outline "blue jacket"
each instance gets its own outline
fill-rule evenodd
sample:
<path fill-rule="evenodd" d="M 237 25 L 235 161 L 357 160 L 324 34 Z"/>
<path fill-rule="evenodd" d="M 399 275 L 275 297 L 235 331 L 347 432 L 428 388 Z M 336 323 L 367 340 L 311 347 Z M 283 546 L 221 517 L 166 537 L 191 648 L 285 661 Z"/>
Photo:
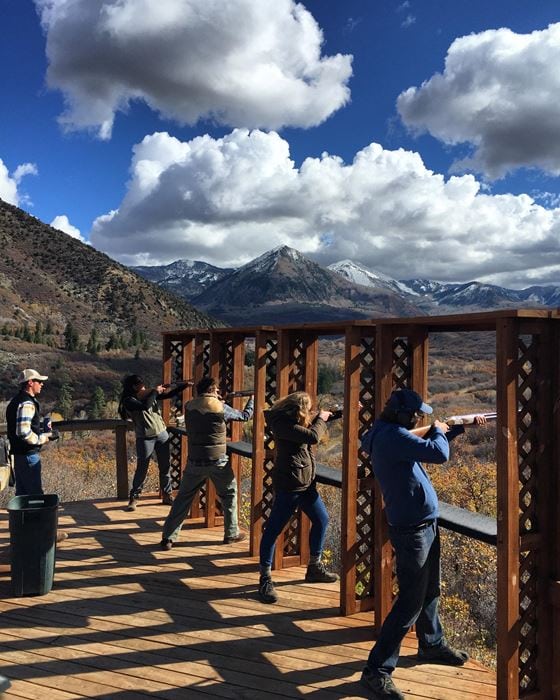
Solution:
<path fill-rule="evenodd" d="M 462 426 L 457 426 L 460 430 L 453 428 L 448 432 L 449 438 L 438 428 L 434 428 L 427 439 L 420 438 L 401 425 L 378 419 L 362 440 L 362 449 L 370 455 L 373 471 L 380 485 L 385 504 L 387 518 L 390 525 L 405 527 L 416 525 L 426 520 L 438 518 L 438 498 L 430 479 L 420 462 L 439 464 L 445 463 L 449 457 L 449 440 L 465 430 Z"/>

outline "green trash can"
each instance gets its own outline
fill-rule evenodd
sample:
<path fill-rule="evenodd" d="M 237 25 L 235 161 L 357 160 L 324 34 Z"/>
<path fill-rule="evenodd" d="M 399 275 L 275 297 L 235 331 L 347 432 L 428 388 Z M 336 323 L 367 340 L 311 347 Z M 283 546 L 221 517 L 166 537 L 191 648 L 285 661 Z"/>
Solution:
<path fill-rule="evenodd" d="M 59 496 L 55 494 L 14 496 L 8 503 L 11 553 L 11 571 L 12 591 L 14 596 L 30 596 L 47 594 L 52 589 L 55 561 Z"/>

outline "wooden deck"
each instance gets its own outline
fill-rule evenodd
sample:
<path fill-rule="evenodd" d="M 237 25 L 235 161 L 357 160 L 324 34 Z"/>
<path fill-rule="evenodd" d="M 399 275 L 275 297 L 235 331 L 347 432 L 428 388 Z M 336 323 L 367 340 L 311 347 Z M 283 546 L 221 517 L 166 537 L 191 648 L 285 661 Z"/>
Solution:
<path fill-rule="evenodd" d="M 274 573 L 280 598 L 277 605 L 264 605 L 256 599 L 257 564 L 247 554 L 246 543 L 222 545 L 222 529 L 186 529 L 181 543 L 168 552 L 159 551 L 162 520 L 168 509 L 147 497 L 135 513 L 124 513 L 122 500 L 65 503 L 59 522 L 70 538 L 59 547 L 53 592 L 41 597 L 11 598 L 8 565 L 0 566 L 0 672 L 12 680 L 12 688 L 1 697 L 58 700 L 84 697 L 128 700 L 154 697 L 187 700 L 207 697 L 266 699 L 304 698 L 330 699 L 367 697 L 357 682 L 373 640 L 370 613 L 345 618 L 338 615 L 338 584 L 312 585 L 303 583 L 304 569 L 296 568 Z M 405 640 L 401 662 L 393 678 L 410 699 L 469 700 L 495 698 L 495 675 L 474 662 L 460 669 L 416 663 L 413 638 Z M 0 528 L 0 549 L 7 544 L 7 516 L 4 511 Z"/>

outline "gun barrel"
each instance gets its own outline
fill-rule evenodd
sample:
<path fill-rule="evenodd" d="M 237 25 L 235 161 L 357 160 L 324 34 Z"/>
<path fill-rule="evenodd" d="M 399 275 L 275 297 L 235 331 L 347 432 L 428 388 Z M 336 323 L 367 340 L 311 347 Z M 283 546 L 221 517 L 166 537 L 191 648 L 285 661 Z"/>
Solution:
<path fill-rule="evenodd" d="M 458 425 L 469 425 L 474 423 L 476 417 L 481 415 L 485 417 L 487 421 L 497 420 L 497 412 L 489 412 L 487 413 L 468 414 L 452 416 L 445 419 L 446 423 L 451 426 Z"/>

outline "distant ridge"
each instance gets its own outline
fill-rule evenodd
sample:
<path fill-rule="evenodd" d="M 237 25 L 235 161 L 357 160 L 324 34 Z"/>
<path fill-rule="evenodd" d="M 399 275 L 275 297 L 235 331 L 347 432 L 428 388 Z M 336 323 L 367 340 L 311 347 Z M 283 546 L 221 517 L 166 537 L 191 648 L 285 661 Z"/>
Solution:
<path fill-rule="evenodd" d="M 0 200 L 0 325 L 45 322 L 49 320 L 61 329 L 70 321 L 80 334 L 88 334 L 94 325 L 101 336 L 112 333 L 129 332 L 134 328 L 141 329 L 154 340 L 159 340 L 161 331 L 179 328 L 224 325 L 195 309 L 192 305 L 145 279 L 97 250 L 42 222 L 18 208 Z"/>
<path fill-rule="evenodd" d="M 446 283 L 420 278 L 397 280 L 350 260 L 343 260 L 323 268 L 292 248 L 281 246 L 262 255 L 236 270 L 217 268 L 201 261 L 178 261 L 167 266 L 135 268 L 140 274 L 145 274 L 162 286 L 173 290 L 199 307 L 232 323 L 277 323 L 363 317 L 440 314 L 520 307 L 560 307 L 560 286 L 534 286 L 520 291 L 476 281 L 460 283 Z"/>

